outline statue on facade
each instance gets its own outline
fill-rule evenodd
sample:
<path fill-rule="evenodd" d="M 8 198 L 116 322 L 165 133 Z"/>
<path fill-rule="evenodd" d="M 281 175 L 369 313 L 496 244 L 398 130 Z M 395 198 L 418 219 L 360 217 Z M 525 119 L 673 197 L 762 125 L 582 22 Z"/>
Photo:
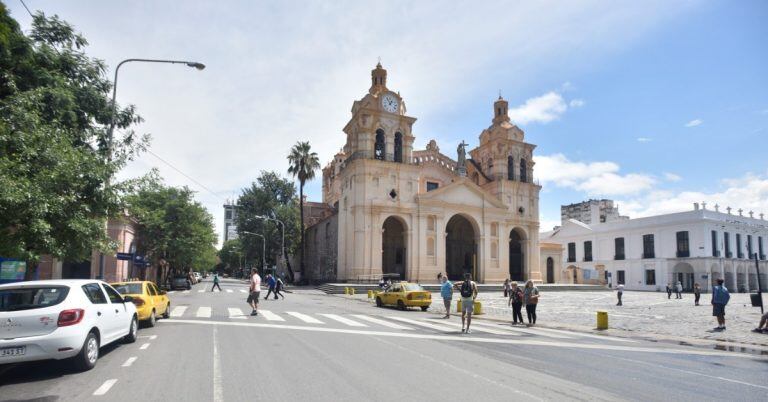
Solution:
<path fill-rule="evenodd" d="M 467 145 L 463 140 L 458 146 L 457 151 L 458 156 L 457 161 L 457 170 L 460 176 L 466 176 L 466 151 L 465 149 Z"/>

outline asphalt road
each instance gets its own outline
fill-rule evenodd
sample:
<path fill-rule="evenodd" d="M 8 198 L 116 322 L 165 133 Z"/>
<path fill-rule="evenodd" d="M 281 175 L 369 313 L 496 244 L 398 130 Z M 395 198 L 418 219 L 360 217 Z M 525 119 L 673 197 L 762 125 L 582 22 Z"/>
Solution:
<path fill-rule="evenodd" d="M 42 362 L 0 367 L 0 401 L 145 401 L 168 400 L 199 401 L 308 400 L 315 401 L 390 400 L 432 400 L 447 401 L 531 399 L 536 400 L 762 400 L 768 399 L 768 357 L 764 356 L 551 330 L 539 327 L 523 329 L 476 319 L 472 334 L 461 334 L 458 318 L 443 321 L 438 314 L 380 308 L 358 301 L 298 289 L 283 300 L 261 300 L 259 317 L 250 317 L 245 301 L 247 284 L 225 279 L 222 292 L 210 292 L 210 282 L 197 285 L 189 292 L 172 293 L 173 318 L 159 321 L 155 328 L 143 328 L 137 343 L 104 348 L 96 369 L 81 373 L 72 372 L 64 362 Z"/>

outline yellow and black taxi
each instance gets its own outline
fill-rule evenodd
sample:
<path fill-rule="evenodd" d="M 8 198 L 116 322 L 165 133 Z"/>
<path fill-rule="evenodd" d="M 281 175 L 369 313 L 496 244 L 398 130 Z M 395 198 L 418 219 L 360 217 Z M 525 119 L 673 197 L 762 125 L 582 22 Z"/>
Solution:
<path fill-rule="evenodd" d="M 170 301 L 165 290 L 159 290 L 153 282 L 149 281 L 130 281 L 114 283 L 110 285 L 123 296 L 131 296 L 132 300 L 136 307 L 138 318 L 141 321 L 145 322 L 148 327 L 154 327 L 158 316 L 165 318 L 169 318 L 170 314 Z"/>
<path fill-rule="evenodd" d="M 400 310 L 405 310 L 409 307 L 420 307 L 422 311 L 426 311 L 432 303 L 430 292 L 425 290 L 421 285 L 414 283 L 404 282 L 395 282 L 383 291 L 376 294 L 375 299 L 377 307 L 382 307 L 386 305 L 393 306 L 397 306 Z"/>

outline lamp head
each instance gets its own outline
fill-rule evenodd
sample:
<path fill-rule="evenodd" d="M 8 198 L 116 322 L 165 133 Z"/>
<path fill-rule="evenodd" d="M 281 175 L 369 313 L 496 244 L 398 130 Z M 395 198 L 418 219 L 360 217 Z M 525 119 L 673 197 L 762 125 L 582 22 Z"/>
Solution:
<path fill-rule="evenodd" d="M 205 69 L 205 65 L 201 63 L 195 62 L 189 62 L 188 61 L 187 66 L 197 68 L 195 69 L 201 70 Z"/>

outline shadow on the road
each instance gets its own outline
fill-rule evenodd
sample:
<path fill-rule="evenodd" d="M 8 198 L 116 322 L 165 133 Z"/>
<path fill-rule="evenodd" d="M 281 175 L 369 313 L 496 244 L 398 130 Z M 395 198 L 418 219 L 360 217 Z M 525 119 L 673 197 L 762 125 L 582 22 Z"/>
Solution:
<path fill-rule="evenodd" d="M 1 402 L 50 402 L 57 401 L 59 400 L 59 396 L 43 396 L 45 397 L 41 397 L 29 399 L 18 399 L 4 400 L 0 401 Z"/>
<path fill-rule="evenodd" d="M 34 362 L 9 364 L 9 366 L 0 370 L 0 386 L 49 380 L 75 374 L 82 373 L 74 368 L 69 360 L 44 360 Z M 120 342 L 116 342 L 100 348 L 100 360 L 121 345 Z M 30 401 L 38 401 L 58 400 L 57 396 L 49 396 L 36 399 L 30 399 Z M 47 398 L 57 398 L 55 399 L 45 399 Z"/>

